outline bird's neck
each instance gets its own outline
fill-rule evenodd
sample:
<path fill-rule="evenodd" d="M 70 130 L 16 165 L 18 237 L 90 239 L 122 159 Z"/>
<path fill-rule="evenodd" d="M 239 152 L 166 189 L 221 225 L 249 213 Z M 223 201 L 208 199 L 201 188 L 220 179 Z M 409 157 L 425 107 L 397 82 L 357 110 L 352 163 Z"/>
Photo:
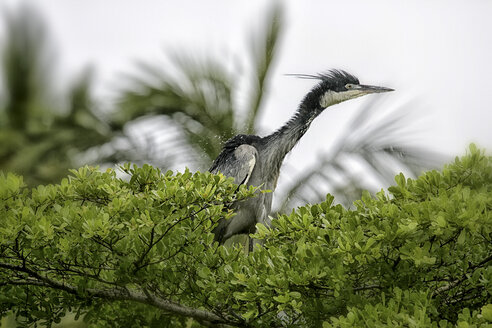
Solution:
<path fill-rule="evenodd" d="M 269 152 L 266 157 L 269 162 L 277 164 L 279 169 L 285 157 L 297 143 L 306 132 L 313 120 L 320 114 L 322 110 L 311 106 L 304 101 L 300 106 L 298 110 L 287 123 L 278 130 L 265 138 L 268 145 L 266 148 Z"/>

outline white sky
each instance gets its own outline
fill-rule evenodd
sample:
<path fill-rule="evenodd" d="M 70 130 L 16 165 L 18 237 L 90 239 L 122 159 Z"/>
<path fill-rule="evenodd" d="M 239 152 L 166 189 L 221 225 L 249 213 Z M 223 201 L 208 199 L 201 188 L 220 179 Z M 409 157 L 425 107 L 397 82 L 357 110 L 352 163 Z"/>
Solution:
<path fill-rule="evenodd" d="M 380 0 L 324 1 L 290 1 L 283 1 L 286 7 L 287 24 L 270 88 L 271 92 L 261 124 L 264 134 L 274 130 L 288 119 L 314 82 L 286 77 L 286 73 L 314 73 L 331 68 L 342 68 L 358 76 L 362 83 L 380 85 L 395 88 L 395 93 L 371 96 L 386 98 L 382 105 L 392 109 L 409 101 L 414 101 L 415 113 L 411 115 L 420 123 L 415 127 L 422 132 L 420 141 L 429 147 L 450 155 L 462 154 L 471 140 L 483 148 L 492 149 L 492 110 L 489 99 L 492 89 L 489 79 L 492 75 L 492 1 L 485 0 L 467 1 L 435 0 L 407 1 Z M 58 69 L 64 79 L 73 75 L 89 64 L 93 65 L 97 74 L 97 93 L 106 96 L 118 85 L 120 73 L 133 71 L 135 59 L 160 62 L 168 50 L 192 50 L 197 54 L 211 54 L 226 61 L 230 60 L 230 54 L 240 57 L 245 51 L 248 38 L 265 16 L 266 1 L 256 0 L 173 1 L 153 0 L 32 0 L 41 11 L 49 25 L 54 41 L 58 46 Z M 309 131 L 287 160 L 287 167 L 297 170 L 314 162 L 319 151 L 326 150 L 347 121 L 367 99 L 361 98 L 335 107 L 316 120 Z M 13 7 L 20 0 L 2 0 L 2 6 Z"/>

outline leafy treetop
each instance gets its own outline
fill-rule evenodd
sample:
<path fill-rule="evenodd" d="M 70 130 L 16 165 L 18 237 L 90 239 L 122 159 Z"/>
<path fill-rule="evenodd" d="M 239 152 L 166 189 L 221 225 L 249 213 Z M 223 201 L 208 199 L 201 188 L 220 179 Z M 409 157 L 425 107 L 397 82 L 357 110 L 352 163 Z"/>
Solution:
<path fill-rule="evenodd" d="M 21 178 L 10 174 L 0 176 L 0 312 L 14 310 L 23 326 L 38 322 L 50 325 L 70 310 L 82 316 L 90 326 L 198 326 L 203 325 L 252 327 L 279 326 L 319 327 L 388 326 L 429 327 L 476 326 L 492 322 L 492 158 L 485 156 L 472 145 L 468 155 L 455 160 L 441 171 L 429 171 L 413 181 L 398 174 L 395 186 L 372 197 L 366 192 L 353 211 L 335 204 L 329 194 L 323 202 L 298 208 L 289 215 L 280 215 L 270 228 L 261 226 L 255 236 L 264 242 L 248 255 L 239 248 L 214 245 L 211 231 L 217 220 L 233 215 L 227 205 L 255 195 L 256 189 L 235 186 L 231 179 L 206 173 L 165 173 L 146 165 L 140 168 L 128 165 L 121 168 L 131 176 L 128 181 L 117 177 L 113 170 L 102 172 L 84 166 L 58 185 L 40 186 L 31 190 L 24 188 Z"/>

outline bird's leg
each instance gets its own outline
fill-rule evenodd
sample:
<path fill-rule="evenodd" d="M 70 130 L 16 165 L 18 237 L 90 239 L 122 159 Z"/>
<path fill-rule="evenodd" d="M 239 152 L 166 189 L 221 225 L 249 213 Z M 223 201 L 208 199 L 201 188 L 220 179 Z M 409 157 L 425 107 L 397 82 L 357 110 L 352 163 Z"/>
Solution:
<path fill-rule="evenodd" d="M 248 254 L 251 252 L 253 252 L 254 246 L 257 242 L 258 244 L 258 240 L 255 239 L 251 237 L 251 234 L 254 234 L 256 231 L 256 227 L 255 225 L 251 227 L 250 226 L 248 233 L 247 231 L 248 243 Z"/>
<path fill-rule="evenodd" d="M 248 245 L 249 243 L 248 251 L 248 255 L 251 252 L 253 252 L 254 240 L 255 242 L 254 238 L 253 238 L 248 235 Z"/>

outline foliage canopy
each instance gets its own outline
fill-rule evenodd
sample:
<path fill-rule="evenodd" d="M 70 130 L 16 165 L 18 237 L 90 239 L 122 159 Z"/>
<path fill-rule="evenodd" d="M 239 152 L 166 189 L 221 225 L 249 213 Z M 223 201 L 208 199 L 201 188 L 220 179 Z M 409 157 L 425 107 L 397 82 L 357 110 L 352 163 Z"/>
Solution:
<path fill-rule="evenodd" d="M 117 177 L 113 170 L 103 172 L 87 167 L 72 171 L 72 175 L 57 185 L 40 186 L 31 190 L 24 187 L 22 179 L 12 174 L 0 175 L 0 310 L 2 314 L 13 309 L 25 325 L 36 322 L 53 323 L 68 311 L 77 312 L 91 326 L 176 326 L 195 325 L 263 327 L 267 326 L 334 327 L 370 326 L 447 327 L 457 324 L 464 327 L 492 323 L 492 158 L 484 156 L 472 144 L 469 154 L 446 166 L 441 172 L 431 170 L 414 180 L 398 174 L 395 185 L 373 197 L 366 192 L 353 211 L 335 204 L 329 194 L 323 202 L 298 208 L 289 215 L 280 215 L 269 228 L 260 225 L 256 237 L 264 240 L 264 245 L 248 255 L 239 247 L 226 247 L 214 245 L 210 231 L 217 220 L 233 215 L 226 205 L 255 195 L 256 189 L 235 186 L 230 179 L 205 173 L 163 173 L 147 164 L 141 168 L 125 165 L 121 169 L 130 175 L 129 181 Z"/>

